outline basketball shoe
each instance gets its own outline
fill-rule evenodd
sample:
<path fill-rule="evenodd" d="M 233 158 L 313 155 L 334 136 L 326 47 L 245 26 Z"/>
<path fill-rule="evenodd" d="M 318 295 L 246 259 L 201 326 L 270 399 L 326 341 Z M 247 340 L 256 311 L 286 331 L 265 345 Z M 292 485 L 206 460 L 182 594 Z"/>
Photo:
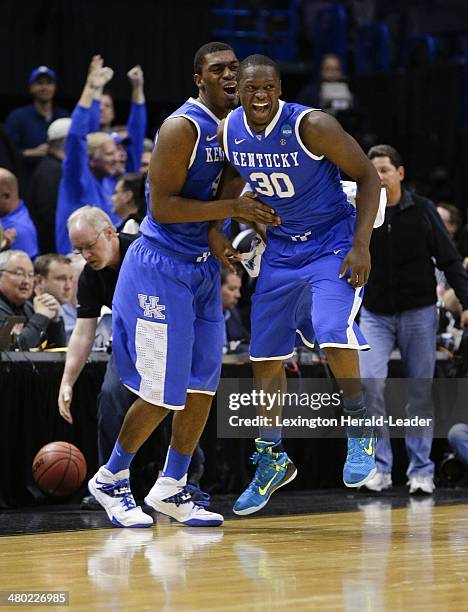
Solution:
<path fill-rule="evenodd" d="M 374 492 L 381 492 L 390 489 L 392 486 L 392 479 L 390 473 L 385 473 L 377 471 L 373 477 L 367 481 L 363 486 L 367 489 Z"/>
<path fill-rule="evenodd" d="M 101 467 L 95 475 L 88 483 L 88 488 L 90 492 L 105 510 L 109 518 L 113 524 L 119 527 L 131 527 L 136 528 L 153 526 L 153 519 L 142 511 L 141 507 L 136 505 L 135 501 L 131 492 L 129 481 L 129 470 L 123 470 L 114 475 L 104 467 Z"/>
<path fill-rule="evenodd" d="M 209 495 L 201 491 L 192 485 L 186 484 L 187 476 L 182 477 L 179 481 L 169 477 L 159 477 L 156 482 L 144 500 L 147 505 L 156 511 L 169 516 L 173 518 L 179 522 L 189 526 L 198 527 L 204 526 L 209 527 L 218 526 L 222 524 L 224 520 L 222 515 L 210 511 L 206 509 L 209 505 L 210 499 Z"/>
<path fill-rule="evenodd" d="M 252 462 L 257 466 L 255 474 L 251 482 L 235 503 L 233 509 L 234 513 L 240 515 L 248 515 L 258 511 L 267 504 L 273 492 L 285 485 L 296 477 L 297 473 L 296 468 L 282 447 L 281 443 L 277 443 L 267 442 L 260 439 L 255 440 L 257 450 L 252 457 Z"/>
<path fill-rule="evenodd" d="M 435 490 L 435 485 L 432 476 L 426 476 L 416 475 L 409 478 L 407 485 L 409 485 L 409 494 L 422 494 L 431 495 Z"/>
<path fill-rule="evenodd" d="M 348 451 L 346 461 L 343 470 L 343 478 L 344 484 L 348 487 L 360 487 L 373 478 L 377 471 L 375 461 L 375 447 L 376 441 L 371 428 L 363 428 L 361 432 L 348 437 Z M 360 437 L 353 437 L 357 434 Z"/>

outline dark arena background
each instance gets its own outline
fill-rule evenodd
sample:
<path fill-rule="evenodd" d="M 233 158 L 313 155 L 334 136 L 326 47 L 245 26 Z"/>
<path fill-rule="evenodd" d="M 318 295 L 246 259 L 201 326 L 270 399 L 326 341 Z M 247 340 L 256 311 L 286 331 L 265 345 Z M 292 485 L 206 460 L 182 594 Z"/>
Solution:
<path fill-rule="evenodd" d="M 107 610 L 363 610 L 464 610 L 468 597 L 468 4 L 465 0 L 31 0 L 2 0 L 0 26 L 0 454 L 0 605 Z M 275 95 L 255 78 L 253 100 L 268 107 L 269 119 L 257 130 L 246 108 L 244 132 L 229 119 L 233 143 L 245 146 L 250 133 L 255 151 L 285 150 L 295 142 L 305 164 L 336 163 L 359 222 L 369 196 L 370 174 L 381 188 L 381 226 L 374 225 L 370 246 L 371 272 L 362 296 L 358 291 L 345 318 L 345 340 L 308 339 L 298 320 L 303 294 L 293 293 L 283 310 L 274 299 L 261 318 L 270 338 L 280 337 L 282 320 L 291 309 L 294 348 L 266 356 L 264 364 L 278 363 L 295 401 L 287 408 L 279 399 L 274 406 L 292 421 L 268 435 L 261 423 L 244 421 L 258 416 L 251 399 L 260 381 L 254 382 L 250 355 L 252 298 L 258 281 L 251 274 L 261 236 L 233 213 L 229 237 L 245 259 L 232 270 L 224 267 L 211 321 L 222 319 L 223 352 L 220 387 L 183 384 L 185 362 L 208 368 L 217 352 L 209 333 L 193 340 L 193 329 L 173 348 L 162 329 L 186 325 L 182 315 L 174 324 L 165 280 L 131 298 L 119 273 L 142 242 L 152 243 L 153 255 L 197 268 L 215 266 L 211 241 L 189 260 L 194 224 L 222 218 L 158 217 L 158 198 L 183 211 L 187 198 L 197 202 L 214 199 L 245 203 L 215 135 L 217 125 L 234 106 L 237 62 L 222 63 L 231 52 L 241 61 L 258 53 L 277 62 L 274 70 L 263 60 L 243 67 L 243 74 L 281 73 L 281 101 L 326 111 L 359 145 L 353 161 L 337 154 L 327 131 L 324 161 L 302 133 L 267 106 Z M 127 475 L 115 449 L 134 454 L 122 435 L 114 448 L 124 418 L 134 401 L 169 413 L 137 452 Z M 213 405 L 194 451 L 175 450 L 181 407 L 169 399 L 169 386 L 184 385 L 184 395 Z M 287 248 L 304 248 L 326 232 L 314 223 L 326 196 L 309 193 L 297 222 L 307 227 L 287 236 Z M 155 136 L 164 121 L 190 97 L 201 98 L 181 110 L 194 140 L 187 157 L 183 129 L 159 159 Z M 358 324 L 371 350 L 360 352 L 360 375 L 337 375 L 335 351 L 358 348 Z M 358 483 L 344 485 L 343 466 L 353 460 L 377 468 Z M 190 172 L 201 171 L 210 196 L 173 186 L 185 162 L 183 185 L 195 180 Z M 233 51 L 214 48 L 202 57 L 201 82 L 194 83 L 194 54 L 211 40 L 226 43 Z M 132 310 L 117 311 L 133 301 L 139 307 L 138 324 L 147 324 L 145 338 L 128 339 Z M 275 188 L 257 166 L 250 182 L 259 202 Z M 239 514 L 238 497 L 252 483 L 251 494 L 265 500 L 258 510 Z M 355 409 L 362 415 L 391 419 L 356 428 L 339 421 Z M 115 346 L 127 348 L 141 387 L 130 384 Z M 151 223 L 180 236 L 168 246 L 148 231 Z M 155 509 L 150 502 L 156 478 L 171 490 Z M 162 389 L 160 400 L 146 401 L 143 378 Z M 318 325 L 316 285 L 300 276 L 311 288 L 310 317 Z M 283 166 L 281 175 L 293 192 L 275 194 L 294 202 L 293 174 Z M 337 300 L 327 295 L 324 319 L 335 321 Z M 149 529 L 125 519 L 140 506 Z M 221 71 L 208 73 L 208 58 L 221 54 Z M 104 511 L 102 496 L 121 506 L 119 515 Z M 220 164 L 217 176 L 203 175 L 210 160 Z M 225 108 L 210 102 L 217 87 Z M 208 512 L 222 514 L 224 521 L 207 521 Z M 93 496 L 104 472 L 111 479 Z M 270 273 L 282 288 L 280 266 Z M 339 399 L 336 406 L 323 403 L 334 392 Z M 182 282 L 172 299 L 183 303 Z M 157 325 L 169 347 L 150 331 Z M 138 265 L 128 275 L 140 282 Z M 322 404 L 309 403 L 320 391 Z M 249 400 L 234 407 L 243 393 Z"/>

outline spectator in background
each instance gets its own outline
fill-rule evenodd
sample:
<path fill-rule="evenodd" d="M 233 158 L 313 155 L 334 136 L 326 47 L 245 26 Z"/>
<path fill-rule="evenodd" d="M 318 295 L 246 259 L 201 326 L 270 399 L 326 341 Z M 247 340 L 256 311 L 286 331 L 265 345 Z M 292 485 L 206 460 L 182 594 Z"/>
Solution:
<path fill-rule="evenodd" d="M 99 105 L 93 109 L 92 126 L 92 131 L 100 130 L 111 134 L 118 148 L 117 163 L 117 175 L 121 175 L 127 172 L 138 172 L 140 168 L 147 125 L 147 115 L 144 91 L 144 75 L 140 65 L 136 65 L 128 71 L 127 75 L 132 88 L 132 100 L 127 125 L 112 126 L 115 117 L 113 99 L 109 92 L 104 93 L 100 96 Z M 99 108 L 99 121 L 96 114 Z"/>
<path fill-rule="evenodd" d="M 437 210 L 443 222 L 446 229 L 454 241 L 456 241 L 456 237 L 462 225 L 462 219 L 460 211 L 455 205 L 442 202 L 437 203 Z"/>
<path fill-rule="evenodd" d="M 145 175 L 148 173 L 151 156 L 154 146 L 154 144 L 152 140 L 148 138 L 144 138 L 144 145 L 140 168 L 140 173 Z"/>
<path fill-rule="evenodd" d="M 29 179 L 38 162 L 47 154 L 48 147 L 47 140 L 47 129 L 52 122 L 59 118 L 69 116 L 69 112 L 59 107 L 55 107 L 53 101 L 56 90 L 56 73 L 51 68 L 42 65 L 36 68 L 31 72 L 29 80 L 29 90 L 33 99 L 33 104 L 14 109 L 7 117 L 5 121 L 5 128 L 7 133 L 19 149 L 23 159 L 26 179 Z"/>
<path fill-rule="evenodd" d="M 343 74 L 341 60 L 337 55 L 331 54 L 326 54 L 322 59 L 320 73 L 320 80 L 317 82 L 311 82 L 302 89 L 298 95 L 297 102 L 304 105 L 322 109 L 334 115 L 341 111 L 350 110 L 353 106 L 353 97 L 346 79 Z"/>
<path fill-rule="evenodd" d="M 448 433 L 448 440 L 450 445 L 455 453 L 455 456 L 464 463 L 468 474 L 468 423 L 457 423 L 451 427 Z"/>
<path fill-rule="evenodd" d="M 117 155 L 116 172 L 116 176 L 122 176 L 126 171 L 126 167 L 128 159 L 127 151 L 127 147 L 129 146 L 131 141 L 127 134 L 127 130 L 125 126 L 117 126 L 116 130 L 110 133 L 117 147 Z"/>
<path fill-rule="evenodd" d="M 66 345 L 65 333 L 63 320 L 59 316 L 59 304 L 55 297 L 47 293 L 37 293 L 30 304 L 29 300 L 33 293 L 34 273 L 32 261 L 26 252 L 19 250 L 8 250 L 0 254 L 0 326 L 8 316 L 23 316 L 26 320 L 18 338 L 18 345 L 20 349 L 25 350 L 38 347 L 47 339 L 47 347 L 62 347 Z"/>
<path fill-rule="evenodd" d="M 35 290 L 40 294 L 47 293 L 53 296 L 58 302 L 60 306 L 59 315 L 64 321 L 67 344 L 71 333 L 71 329 L 68 334 L 66 315 L 65 316 L 64 306 L 70 303 L 72 296 L 74 274 L 71 264 L 71 260 L 66 256 L 54 253 L 50 253 L 37 257 L 34 262 L 35 282 Z"/>
<path fill-rule="evenodd" d="M 361 375 L 366 381 L 366 399 L 370 415 L 385 416 L 384 393 L 390 355 L 396 341 L 399 347 L 406 375 L 412 382 L 408 387 L 408 402 L 405 408 L 409 417 L 433 418 L 431 380 L 435 369 L 437 319 L 435 265 L 443 271 L 463 304 L 461 326 L 468 324 L 468 278 L 454 244 L 447 232 L 432 202 L 401 188 L 405 172 L 399 152 L 387 145 L 378 145 L 369 150 L 368 155 L 378 172 L 387 196 L 387 205 L 384 224 L 373 231 L 370 247 L 372 266 L 361 310 L 360 327 L 372 349 L 360 354 Z M 432 442 L 432 427 L 406 436 L 406 446 L 409 457 L 408 477 L 409 492 L 431 494 L 434 490 L 434 465 L 430 458 Z M 391 487 L 392 453 L 388 428 L 383 428 L 376 445 L 377 474 L 363 486 L 374 491 L 381 491 Z"/>
<path fill-rule="evenodd" d="M 122 220 L 117 228 L 118 232 L 123 232 L 132 234 L 138 233 L 140 224 L 146 214 L 145 177 L 138 173 L 128 173 L 118 180 L 112 199 L 112 211 Z"/>
<path fill-rule="evenodd" d="M 59 190 L 55 228 L 57 251 L 64 254 L 71 250 L 71 245 L 67 230 L 67 220 L 74 211 L 83 206 L 90 203 L 100 208 L 109 215 L 113 222 L 118 222 L 118 217 L 112 213 L 112 205 L 111 198 L 116 182 L 117 147 L 109 134 L 102 132 L 89 133 L 92 117 L 91 108 L 94 102 L 99 103 L 103 86 L 113 77 L 113 70 L 104 66 L 101 56 L 94 56 L 91 62 L 86 82 L 79 101 L 73 112 L 71 125 L 65 144 L 65 156 Z"/>
<path fill-rule="evenodd" d="M 59 191 L 56 221 L 56 238 L 57 250 L 62 253 L 68 252 L 71 248 L 66 226 L 66 222 L 70 214 L 79 207 L 91 203 L 102 208 L 111 218 L 114 223 L 118 223 L 118 217 L 112 213 L 111 197 L 118 179 L 124 169 L 124 163 L 128 171 L 138 171 L 140 167 L 143 144 L 146 128 L 146 109 L 143 88 L 144 79 L 141 67 L 135 66 L 127 74 L 132 86 L 132 104 L 127 126 L 128 134 L 127 148 L 123 148 L 125 142 L 120 135 L 93 131 L 98 122 L 103 87 L 112 79 L 113 72 L 110 68 L 104 67 L 102 57 L 98 55 L 92 59 L 86 83 L 77 106 L 73 113 L 72 124 L 65 148 L 66 155 L 63 168 L 63 175 Z"/>
<path fill-rule="evenodd" d="M 23 201 L 19 198 L 18 187 L 18 182 L 15 176 L 8 169 L 0 168 L 0 220 L 5 231 L 14 229 L 14 233 L 10 231 L 10 237 L 16 249 L 24 250 L 32 259 L 39 254 L 37 232 L 35 226 Z"/>
<path fill-rule="evenodd" d="M 112 125 L 115 119 L 115 114 L 114 103 L 113 98 L 109 91 L 104 91 L 100 98 L 99 130 L 107 132 L 115 131 L 112 129 Z"/>
<path fill-rule="evenodd" d="M 457 317 L 459 317 L 463 309 L 452 288 L 450 288 L 445 275 L 442 271 L 436 269 L 437 288 L 437 292 L 441 300 L 440 305 Z M 442 202 L 437 203 L 437 210 L 442 220 L 447 231 L 455 244 L 460 229 L 462 225 L 462 218 L 459 209 L 454 205 Z M 464 267 L 468 268 L 468 261 L 464 261 Z"/>
<path fill-rule="evenodd" d="M 43 157 L 37 166 L 32 177 L 28 199 L 28 208 L 37 229 L 39 242 L 39 249 L 41 253 L 50 253 L 56 251 L 55 242 L 55 220 L 57 205 L 59 186 L 62 174 L 62 165 L 65 154 L 65 141 L 71 125 L 71 119 L 67 117 L 55 120 L 49 127 L 47 132 L 48 150 L 47 155 Z"/>
<path fill-rule="evenodd" d="M 250 336 L 248 332 L 244 327 L 239 313 L 237 309 L 237 304 L 241 295 L 241 274 L 230 270 L 226 268 L 222 268 L 221 273 L 221 294 L 223 310 L 223 314 L 225 322 L 225 330 L 224 351 L 227 353 L 247 353 L 249 349 Z"/>

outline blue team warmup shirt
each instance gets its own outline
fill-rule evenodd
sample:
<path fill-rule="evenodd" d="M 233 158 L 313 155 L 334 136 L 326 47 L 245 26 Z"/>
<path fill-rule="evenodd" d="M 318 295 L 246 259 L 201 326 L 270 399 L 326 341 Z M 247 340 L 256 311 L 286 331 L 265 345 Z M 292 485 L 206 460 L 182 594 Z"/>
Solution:
<path fill-rule="evenodd" d="M 16 228 L 16 238 L 11 248 L 25 251 L 29 255 L 31 259 L 35 258 L 39 253 L 37 232 L 34 224 L 30 216 L 27 208 L 21 199 L 17 209 L 0 218 L 0 222 L 4 229 L 12 228 Z"/>
<path fill-rule="evenodd" d="M 73 112 L 70 130 L 65 143 L 65 157 L 62 168 L 62 177 L 59 188 L 56 217 L 56 246 L 59 253 L 66 254 L 72 250 L 67 228 L 68 217 L 76 210 L 82 206 L 89 205 L 100 207 L 109 215 L 113 223 L 117 223 L 121 220 L 112 212 L 112 204 L 111 197 L 114 191 L 117 179 L 113 177 L 106 177 L 101 180 L 94 176 L 89 167 L 89 161 L 87 151 L 87 135 L 90 131 L 90 124 L 91 110 L 77 105 Z"/>
<path fill-rule="evenodd" d="M 65 158 L 63 163 L 62 178 L 59 189 L 56 217 L 56 242 L 57 252 L 65 254 L 70 252 L 72 248 L 69 238 L 66 224 L 69 216 L 77 209 L 88 204 L 102 208 L 109 216 L 114 224 L 118 225 L 121 219 L 112 212 L 112 195 L 119 177 L 106 177 L 101 180 L 94 176 L 89 168 L 89 161 L 87 151 L 87 135 L 91 132 L 99 130 L 99 114 L 100 102 L 95 100 L 90 108 L 84 108 L 77 105 L 72 114 L 72 122 L 65 146 Z M 132 103 L 128 126 L 128 132 L 131 142 L 128 148 L 127 171 L 139 171 L 144 138 L 146 130 L 146 108 L 145 104 Z"/>

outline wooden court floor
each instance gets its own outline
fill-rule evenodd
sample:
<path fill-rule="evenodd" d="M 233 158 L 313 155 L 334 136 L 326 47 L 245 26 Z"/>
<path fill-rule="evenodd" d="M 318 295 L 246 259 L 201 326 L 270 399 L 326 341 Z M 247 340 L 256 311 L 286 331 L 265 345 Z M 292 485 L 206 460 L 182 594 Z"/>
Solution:
<path fill-rule="evenodd" d="M 408 507 L 394 510 L 381 499 L 365 505 L 357 512 L 351 512 L 228 520 L 222 528 L 195 529 L 180 526 L 159 515 L 154 529 L 109 529 L 0 537 L 0 590 L 38 590 L 69 591 L 69 608 L 58 607 L 54 609 L 89 610 L 184 610 L 338 610 L 367 612 L 387 610 L 455 611 L 468 610 L 468 505 L 432 506 L 432 499 L 410 500 Z"/>

